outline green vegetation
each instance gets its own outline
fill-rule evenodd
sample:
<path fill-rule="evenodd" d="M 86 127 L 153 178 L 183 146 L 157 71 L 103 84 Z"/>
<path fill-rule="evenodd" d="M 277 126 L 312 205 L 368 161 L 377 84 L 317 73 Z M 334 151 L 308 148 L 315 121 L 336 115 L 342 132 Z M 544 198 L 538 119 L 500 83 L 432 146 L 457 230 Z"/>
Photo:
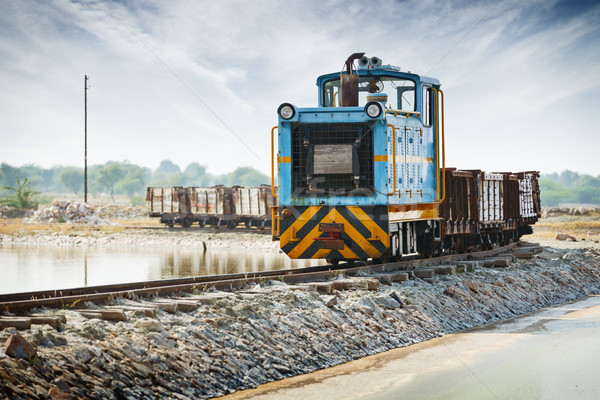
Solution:
<path fill-rule="evenodd" d="M 560 173 L 546 174 L 541 176 L 540 181 L 541 199 L 543 207 L 558 206 L 562 204 L 571 203 L 600 205 L 600 176 L 596 177 L 589 175 L 581 175 L 576 172 L 566 170 Z"/>
<path fill-rule="evenodd" d="M 163 160 L 157 169 L 153 170 L 126 162 L 108 162 L 102 165 L 93 165 L 88 167 L 88 193 L 93 196 L 104 194 L 110 195 L 114 203 L 116 195 L 126 196 L 132 205 L 145 205 L 146 186 L 161 187 L 184 186 L 197 186 L 204 187 L 218 184 L 229 185 L 256 186 L 270 183 L 269 177 L 250 167 L 241 167 L 228 174 L 214 175 L 207 172 L 207 167 L 196 163 L 191 163 L 183 170 L 176 164 L 169 160 Z M 46 202 L 38 193 L 52 193 L 51 197 L 70 196 L 81 196 L 84 191 L 84 173 L 83 168 L 68 166 L 57 166 L 47 169 L 32 165 L 16 167 L 4 163 L 0 165 L 0 204 L 23 208 L 35 208 L 38 202 Z"/>
<path fill-rule="evenodd" d="M 28 178 L 22 180 L 18 177 L 15 177 L 16 182 L 13 186 L 5 185 L 2 188 L 13 193 L 1 198 L 0 199 L 0 204 L 23 209 L 37 207 L 38 203 L 33 198 L 41 193 L 31 189 L 31 183 Z"/>

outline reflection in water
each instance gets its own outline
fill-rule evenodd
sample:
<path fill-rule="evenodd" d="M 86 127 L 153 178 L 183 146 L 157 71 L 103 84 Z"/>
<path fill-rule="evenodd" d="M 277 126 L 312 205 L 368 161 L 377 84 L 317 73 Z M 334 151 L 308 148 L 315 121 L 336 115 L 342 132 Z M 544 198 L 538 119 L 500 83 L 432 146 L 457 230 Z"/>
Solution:
<path fill-rule="evenodd" d="M 117 247 L 112 248 L 74 247 L 43 245 L 32 246 L 14 245 L 0 246 L 0 294 L 89 286 L 191 276 L 210 275 L 295 268 L 323 263 L 322 261 L 300 260 L 291 260 L 283 254 L 265 253 L 234 250 L 183 250 L 175 248 L 139 248 Z"/>

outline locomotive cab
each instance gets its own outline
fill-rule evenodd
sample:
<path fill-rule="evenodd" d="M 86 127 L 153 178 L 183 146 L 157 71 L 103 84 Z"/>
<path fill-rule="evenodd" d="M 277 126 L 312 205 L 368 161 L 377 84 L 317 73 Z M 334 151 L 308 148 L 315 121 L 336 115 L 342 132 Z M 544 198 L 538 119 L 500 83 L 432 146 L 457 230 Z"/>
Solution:
<path fill-rule="evenodd" d="M 345 71 L 320 76 L 317 80 L 318 91 L 317 108 L 299 108 L 287 102 L 278 108 L 279 124 L 272 130 L 278 133 L 277 164 L 279 206 L 275 214 L 274 236 L 279 238 L 281 249 L 292 258 L 326 258 L 332 261 L 390 257 L 416 252 L 431 253 L 440 242 L 440 226 L 437 211 L 443 196 L 440 125 L 441 96 L 440 85 L 437 80 L 401 71 L 399 67 L 381 64 L 381 60 L 354 53 L 347 61 Z M 358 67 L 354 69 L 354 61 L 358 61 Z"/>

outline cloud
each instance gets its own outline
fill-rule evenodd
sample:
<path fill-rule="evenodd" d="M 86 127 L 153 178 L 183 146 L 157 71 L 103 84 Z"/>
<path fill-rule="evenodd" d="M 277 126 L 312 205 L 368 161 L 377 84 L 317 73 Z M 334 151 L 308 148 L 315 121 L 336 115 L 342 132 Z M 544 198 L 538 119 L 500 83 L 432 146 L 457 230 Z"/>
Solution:
<path fill-rule="evenodd" d="M 227 172 L 240 165 L 254 165 L 268 172 L 269 130 L 276 121 L 275 109 L 285 100 L 300 106 L 316 106 L 316 76 L 340 70 L 347 55 L 361 50 L 407 70 L 439 77 L 446 94 L 450 157 L 469 167 L 482 168 L 507 162 L 506 156 L 478 156 L 478 142 L 503 137 L 497 148 L 508 154 L 510 142 L 535 133 L 527 120 L 553 121 L 583 128 L 564 115 L 558 122 L 549 110 L 575 102 L 599 102 L 594 90 L 600 82 L 600 7 L 593 2 L 536 1 L 409 1 L 375 0 L 367 3 L 355 1 L 311 1 L 288 2 L 223 0 L 218 2 L 175 1 L 126 2 L 103 0 L 77 1 L 65 0 L 18 2 L 0 1 L 0 133 L 3 143 L 0 160 L 16 164 L 35 162 L 43 165 L 79 163 L 83 122 L 83 74 L 91 75 L 90 106 L 91 163 L 122 159 L 153 167 L 162 159 L 171 157 L 182 166 L 196 161 L 209 166 L 213 173 Z M 50 143 L 61 143 L 61 157 L 46 150 Z M 544 158 L 531 155 L 532 168 L 547 164 Z M 546 136 L 558 135 L 559 128 L 543 124 Z M 600 146 L 598 135 L 587 134 L 589 143 Z M 560 149 L 548 143 L 548 152 L 556 154 Z"/>

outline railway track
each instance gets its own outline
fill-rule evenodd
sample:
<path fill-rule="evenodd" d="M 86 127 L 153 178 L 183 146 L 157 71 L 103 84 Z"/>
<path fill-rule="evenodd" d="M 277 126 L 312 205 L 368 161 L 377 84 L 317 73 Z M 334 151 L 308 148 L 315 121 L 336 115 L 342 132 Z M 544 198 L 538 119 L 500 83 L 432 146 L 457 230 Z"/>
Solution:
<path fill-rule="evenodd" d="M 84 307 L 87 302 L 92 302 L 98 304 L 104 304 L 115 298 L 126 298 L 164 296 L 174 293 L 200 291 L 213 287 L 222 290 L 231 290 L 241 287 L 246 284 L 259 282 L 272 279 L 280 280 L 288 284 L 328 280 L 340 274 L 352 276 L 365 271 L 376 273 L 400 271 L 408 272 L 421 268 L 470 259 L 476 260 L 483 259 L 514 249 L 518 243 L 515 243 L 485 251 L 450 255 L 427 259 L 420 259 L 416 258 L 383 264 L 367 264 L 355 265 L 341 264 L 336 267 L 331 265 L 282 270 L 209 276 L 203 276 L 99 286 L 0 295 L 0 312 L 17 313 L 23 313 L 37 307 L 56 308 L 66 307 L 71 308 Z"/>

